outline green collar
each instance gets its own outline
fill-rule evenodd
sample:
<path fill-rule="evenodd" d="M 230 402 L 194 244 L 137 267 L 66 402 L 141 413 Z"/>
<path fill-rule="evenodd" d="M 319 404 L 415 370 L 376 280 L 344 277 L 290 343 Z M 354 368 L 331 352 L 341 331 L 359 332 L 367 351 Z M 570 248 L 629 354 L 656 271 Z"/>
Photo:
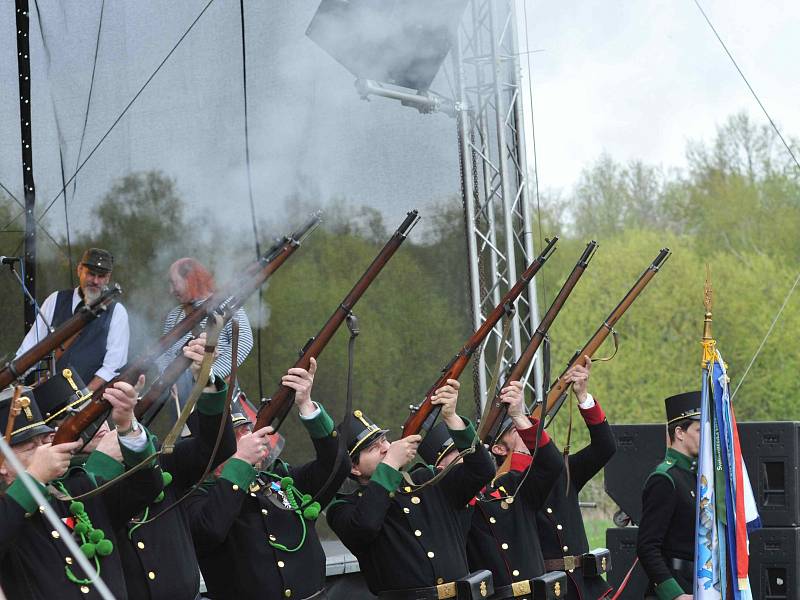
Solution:
<path fill-rule="evenodd" d="M 696 459 L 691 458 L 672 448 L 668 448 L 666 453 L 665 460 L 666 464 L 674 465 L 684 470 L 692 472 L 696 472 L 697 464 Z"/>

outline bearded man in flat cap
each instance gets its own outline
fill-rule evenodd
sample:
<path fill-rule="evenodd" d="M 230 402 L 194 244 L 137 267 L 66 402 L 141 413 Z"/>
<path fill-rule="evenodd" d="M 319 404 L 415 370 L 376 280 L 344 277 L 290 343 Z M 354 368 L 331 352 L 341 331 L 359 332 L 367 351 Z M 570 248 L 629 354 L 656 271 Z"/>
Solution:
<path fill-rule="evenodd" d="M 130 332 L 127 312 L 123 305 L 115 300 L 101 316 L 89 323 L 75 338 L 64 345 L 66 349 L 56 351 L 56 373 L 68 366 L 79 374 L 89 390 L 93 391 L 116 376 L 127 361 Z M 17 357 L 25 352 L 49 334 L 51 328 L 56 328 L 70 318 L 82 306 L 91 304 L 98 299 L 110 281 L 113 267 L 113 256 L 109 251 L 98 248 L 89 248 L 83 255 L 77 269 L 79 284 L 77 288 L 52 292 L 42 304 L 40 313 L 17 351 Z"/>

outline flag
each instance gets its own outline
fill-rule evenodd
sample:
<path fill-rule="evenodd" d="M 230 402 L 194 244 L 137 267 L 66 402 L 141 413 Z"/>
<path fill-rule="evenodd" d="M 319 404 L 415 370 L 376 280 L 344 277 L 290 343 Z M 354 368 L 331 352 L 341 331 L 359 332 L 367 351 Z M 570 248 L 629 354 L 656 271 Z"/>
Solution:
<path fill-rule="evenodd" d="M 752 600 L 753 596 L 749 581 L 749 547 L 748 532 L 761 524 L 740 446 L 734 409 L 730 398 L 729 379 L 720 353 L 714 348 L 711 360 L 706 361 L 703 371 L 700 442 L 698 458 L 697 508 L 696 517 L 694 600 Z"/>

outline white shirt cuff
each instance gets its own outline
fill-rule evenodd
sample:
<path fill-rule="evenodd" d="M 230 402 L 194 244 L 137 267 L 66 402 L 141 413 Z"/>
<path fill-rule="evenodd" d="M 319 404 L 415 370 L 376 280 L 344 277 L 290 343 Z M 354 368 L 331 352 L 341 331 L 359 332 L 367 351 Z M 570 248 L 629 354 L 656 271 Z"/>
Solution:
<path fill-rule="evenodd" d="M 118 439 L 121 445 L 134 452 L 141 452 L 146 447 L 148 440 L 146 432 L 143 426 L 140 423 L 139 428 L 139 432 L 138 436 L 118 436 Z"/>
<path fill-rule="evenodd" d="M 321 408 L 317 403 L 312 401 L 316 408 L 315 411 L 308 415 L 299 414 L 301 420 L 308 421 L 312 420 L 318 417 L 321 413 Z"/>
<path fill-rule="evenodd" d="M 586 401 L 578 404 L 579 408 L 584 410 L 592 408 L 597 404 L 591 394 L 587 393 Z"/>

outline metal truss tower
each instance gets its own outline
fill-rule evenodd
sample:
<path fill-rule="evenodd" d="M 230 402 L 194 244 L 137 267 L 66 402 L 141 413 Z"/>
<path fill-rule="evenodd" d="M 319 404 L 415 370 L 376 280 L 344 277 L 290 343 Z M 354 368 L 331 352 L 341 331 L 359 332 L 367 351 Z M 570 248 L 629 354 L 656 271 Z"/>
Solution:
<path fill-rule="evenodd" d="M 521 50 L 517 33 L 517 8 L 517 0 L 471 0 L 464 15 L 453 51 L 457 98 L 456 109 L 468 255 L 473 325 L 477 328 L 508 289 L 516 282 L 518 275 L 535 257 L 529 188 L 533 181 L 525 151 L 532 132 L 529 90 L 520 60 L 525 55 Z M 527 293 L 520 297 L 502 352 L 498 352 L 503 332 L 502 326 L 496 327 L 476 363 L 476 402 L 482 410 L 493 390 L 489 390 L 497 356 L 501 356 L 500 374 L 519 355 L 540 322 L 534 278 Z M 537 399 L 542 397 L 542 362 L 537 356 L 527 385 L 535 390 Z"/>

